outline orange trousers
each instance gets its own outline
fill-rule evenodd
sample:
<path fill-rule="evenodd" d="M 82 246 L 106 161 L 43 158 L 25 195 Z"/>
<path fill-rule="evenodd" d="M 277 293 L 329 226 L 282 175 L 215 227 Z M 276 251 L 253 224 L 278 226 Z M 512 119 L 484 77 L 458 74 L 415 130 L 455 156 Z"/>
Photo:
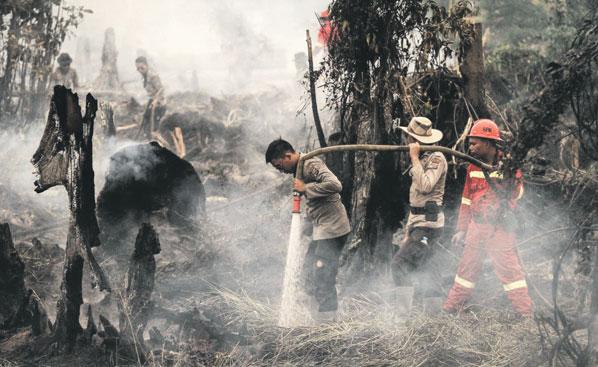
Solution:
<path fill-rule="evenodd" d="M 458 312 L 470 297 L 475 289 L 475 284 L 481 272 L 485 254 L 490 258 L 493 268 L 516 312 L 525 316 L 532 316 L 532 303 L 530 299 L 523 269 L 517 252 L 515 235 L 491 224 L 480 224 L 470 221 L 466 235 L 463 253 L 458 268 L 454 283 L 443 306 L 444 310 L 450 312 Z"/>

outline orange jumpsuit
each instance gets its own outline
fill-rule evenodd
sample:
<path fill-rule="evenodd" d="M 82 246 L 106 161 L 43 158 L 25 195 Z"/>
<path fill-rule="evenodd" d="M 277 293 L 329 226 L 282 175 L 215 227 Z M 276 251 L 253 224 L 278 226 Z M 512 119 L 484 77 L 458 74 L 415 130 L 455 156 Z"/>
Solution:
<path fill-rule="evenodd" d="M 529 296 L 524 272 L 522 268 L 516 247 L 516 236 L 497 216 L 502 212 L 506 211 L 506 216 L 510 215 L 511 211 L 506 208 L 500 211 L 500 201 L 499 196 L 486 180 L 481 169 L 471 163 L 467 168 L 467 173 L 460 210 L 457 231 L 465 231 L 465 244 L 462 257 L 460 261 L 454 283 L 443 306 L 444 311 L 455 312 L 461 309 L 464 304 L 474 291 L 476 281 L 481 272 L 485 253 L 490 259 L 495 272 L 515 310 L 522 315 L 531 316 L 532 312 L 532 303 Z M 517 170 L 516 177 L 516 183 L 508 204 L 511 209 L 515 209 L 517 200 L 523 195 L 522 173 Z M 493 172 L 489 174 L 495 185 L 501 188 L 502 175 L 498 172 Z"/>

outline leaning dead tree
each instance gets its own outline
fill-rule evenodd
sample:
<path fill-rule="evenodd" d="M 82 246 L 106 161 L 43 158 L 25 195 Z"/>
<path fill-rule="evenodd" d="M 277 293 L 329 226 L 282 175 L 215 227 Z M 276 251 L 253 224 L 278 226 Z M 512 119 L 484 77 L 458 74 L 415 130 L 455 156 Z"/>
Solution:
<path fill-rule="evenodd" d="M 92 142 L 94 121 L 98 102 L 88 93 L 86 100 L 85 116 L 82 116 L 77 95 L 62 86 L 55 86 L 46 127 L 37 150 L 31 160 L 37 170 L 38 178 L 35 182 L 35 191 L 40 193 L 56 185 L 63 185 L 68 192 L 70 215 L 60 300 L 58 301 L 55 334 L 58 340 L 70 348 L 74 345 L 77 335 L 82 331 L 79 321 L 80 307 L 82 303 L 82 279 L 84 260 L 90 266 L 92 277 L 92 287 L 99 285 L 100 290 L 110 290 L 108 279 L 95 259 L 91 249 L 100 245 L 99 236 L 99 229 L 95 213 L 94 174 L 92 164 Z"/>

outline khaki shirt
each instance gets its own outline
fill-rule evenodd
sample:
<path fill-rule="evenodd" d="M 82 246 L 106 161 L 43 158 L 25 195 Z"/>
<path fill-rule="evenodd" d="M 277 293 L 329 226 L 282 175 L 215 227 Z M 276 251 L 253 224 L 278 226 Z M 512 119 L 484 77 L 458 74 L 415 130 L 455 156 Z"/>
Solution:
<path fill-rule="evenodd" d="M 340 193 L 342 189 L 342 185 L 336 176 L 331 172 L 323 161 L 315 157 L 305 161 L 303 169 L 303 180 L 305 184 L 306 209 L 307 215 L 313 224 L 313 240 L 319 240 L 335 238 L 348 234 L 351 230 L 349 220 L 344 206 L 341 201 Z"/>
<path fill-rule="evenodd" d="M 439 206 L 443 204 L 443 200 L 447 170 L 448 166 L 446 159 L 442 153 L 438 152 L 425 152 L 420 157 L 421 166 L 414 166 L 410 171 L 410 175 L 412 179 L 410 190 L 410 205 L 414 207 L 424 207 L 427 201 L 435 201 Z M 438 214 L 438 219 L 434 222 L 425 220 L 425 214 L 416 215 L 409 213 L 407 224 L 408 227 L 419 227 L 440 228 L 444 226 L 444 214 L 441 210 Z"/>
<path fill-rule="evenodd" d="M 69 68 L 67 72 L 63 73 L 58 67 L 51 75 L 51 88 L 55 85 L 61 85 L 72 90 L 79 87 L 78 82 L 78 77 L 76 72 L 73 68 Z"/>
<path fill-rule="evenodd" d="M 146 76 L 144 77 L 144 81 L 143 85 L 149 96 L 153 100 L 161 101 L 163 97 L 164 91 L 159 75 L 152 70 L 148 70 Z"/>

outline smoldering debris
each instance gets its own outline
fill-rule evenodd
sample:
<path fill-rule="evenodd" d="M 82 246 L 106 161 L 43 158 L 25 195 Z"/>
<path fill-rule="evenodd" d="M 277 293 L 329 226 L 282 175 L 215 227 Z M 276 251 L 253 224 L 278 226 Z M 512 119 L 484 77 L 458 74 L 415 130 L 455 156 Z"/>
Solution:
<path fill-rule="evenodd" d="M 191 164 L 153 142 L 148 144 L 133 145 L 121 149 L 110 158 L 110 165 L 104 186 L 98 196 L 98 216 L 104 237 L 103 242 L 113 251 L 118 251 L 123 242 L 130 242 L 129 228 L 136 228 L 149 219 L 152 213 L 163 211 L 167 222 L 186 230 L 190 236 L 193 232 L 193 225 L 205 212 L 205 191 L 201 180 Z"/>

